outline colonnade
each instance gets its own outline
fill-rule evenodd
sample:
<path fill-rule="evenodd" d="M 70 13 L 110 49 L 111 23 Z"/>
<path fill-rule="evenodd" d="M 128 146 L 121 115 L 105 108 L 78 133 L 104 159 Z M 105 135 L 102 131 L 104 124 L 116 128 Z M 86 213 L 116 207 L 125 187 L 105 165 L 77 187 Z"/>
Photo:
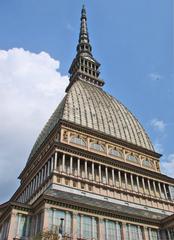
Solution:
<path fill-rule="evenodd" d="M 122 189 L 125 191 L 130 191 L 136 193 L 142 194 L 153 197 L 162 199 L 171 200 L 171 191 L 169 185 L 163 182 L 153 179 L 139 175 L 120 169 L 115 168 L 101 163 L 79 158 L 66 154 L 60 152 L 56 152 L 42 167 L 33 178 L 22 193 L 18 199 L 19 202 L 26 202 L 37 190 L 50 175 L 52 171 L 57 171 L 60 173 L 90 181 L 95 182 L 101 185 L 108 186 L 115 188 Z"/>
<path fill-rule="evenodd" d="M 99 183 L 105 185 L 109 185 L 113 187 L 119 188 L 123 188 L 125 190 L 131 191 L 162 199 L 171 200 L 171 194 L 169 185 L 163 182 L 153 179 L 139 175 L 126 171 L 118 169 L 99 163 L 79 158 L 64 154 L 59 154 L 59 158 L 55 157 L 54 165 L 54 169 L 55 169 L 59 172 L 78 177 L 84 179 Z"/>

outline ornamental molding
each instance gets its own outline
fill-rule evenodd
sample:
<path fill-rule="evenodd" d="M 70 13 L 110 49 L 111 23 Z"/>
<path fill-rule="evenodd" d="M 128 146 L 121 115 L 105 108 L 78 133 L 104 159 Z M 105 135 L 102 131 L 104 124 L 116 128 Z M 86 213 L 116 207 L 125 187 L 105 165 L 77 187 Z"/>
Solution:
<path fill-rule="evenodd" d="M 71 129 L 74 131 L 78 131 L 82 133 L 89 134 L 96 137 L 101 139 L 105 139 L 105 141 L 108 141 L 125 147 L 142 153 L 155 158 L 159 159 L 162 155 L 153 151 L 147 149 L 137 145 L 131 143 L 124 140 L 119 139 L 114 137 L 110 135 L 105 134 L 99 131 L 78 125 L 74 123 L 64 120 L 60 120 L 60 122 L 61 128 L 65 127 L 66 128 Z"/>
<path fill-rule="evenodd" d="M 155 158 L 141 153 L 136 151 L 129 148 L 129 149 L 114 143 L 106 141 L 103 139 L 99 138 L 89 135 L 64 127 L 62 127 L 61 132 L 61 136 L 60 141 L 64 143 L 69 145 L 74 146 L 87 151 L 96 153 L 119 161 L 128 163 L 147 169 L 151 171 L 155 171 L 160 172 L 159 165 L 159 160 Z M 146 164 L 143 163 L 146 161 Z"/>

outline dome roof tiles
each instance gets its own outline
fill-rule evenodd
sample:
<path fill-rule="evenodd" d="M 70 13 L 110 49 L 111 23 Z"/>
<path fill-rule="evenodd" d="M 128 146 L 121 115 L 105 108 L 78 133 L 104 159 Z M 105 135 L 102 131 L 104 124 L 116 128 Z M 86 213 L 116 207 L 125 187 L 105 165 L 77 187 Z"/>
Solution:
<path fill-rule="evenodd" d="M 139 122 L 125 106 L 116 99 L 102 90 L 102 89 L 84 81 L 78 80 L 72 86 L 47 123 L 38 138 L 31 152 L 29 159 L 31 158 L 58 122 L 60 119 L 97 131 L 116 138 L 133 144 L 149 150 L 154 151 L 153 146 L 148 136 L 143 128 Z"/>

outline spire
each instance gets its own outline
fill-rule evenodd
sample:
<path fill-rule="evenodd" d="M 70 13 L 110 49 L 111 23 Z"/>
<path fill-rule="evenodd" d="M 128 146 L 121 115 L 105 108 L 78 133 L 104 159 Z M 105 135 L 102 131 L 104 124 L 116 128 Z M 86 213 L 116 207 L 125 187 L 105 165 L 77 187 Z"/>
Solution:
<path fill-rule="evenodd" d="M 84 4 L 81 11 L 81 21 L 80 30 L 79 39 L 79 43 L 77 47 L 77 51 L 79 54 L 82 53 L 86 52 L 87 53 L 92 56 L 91 52 L 92 50 L 89 39 L 89 37 L 87 25 L 87 18 L 85 6 Z M 83 47 L 84 45 L 84 49 Z"/>
<path fill-rule="evenodd" d="M 69 85 L 66 90 L 66 93 L 75 81 L 80 80 L 86 81 L 90 83 L 99 87 L 101 87 L 104 85 L 104 81 L 99 78 L 100 71 L 99 73 L 99 71 L 100 63 L 96 61 L 93 57 L 92 52 L 92 48 L 90 44 L 88 31 L 87 24 L 87 16 L 85 6 L 83 5 L 81 12 L 81 21 L 80 28 L 79 39 L 77 47 L 77 52 L 76 56 L 73 61 L 69 70 L 70 76 L 70 81 Z"/>

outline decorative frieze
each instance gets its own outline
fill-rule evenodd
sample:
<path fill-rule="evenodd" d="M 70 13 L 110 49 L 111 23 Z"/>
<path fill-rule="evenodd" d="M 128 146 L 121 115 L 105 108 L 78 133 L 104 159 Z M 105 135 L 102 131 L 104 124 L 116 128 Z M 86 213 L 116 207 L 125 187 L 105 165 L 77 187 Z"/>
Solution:
<path fill-rule="evenodd" d="M 118 145 L 114 145 L 114 144 L 89 135 L 82 134 L 82 133 L 65 128 L 61 128 L 61 140 L 62 142 L 79 148 L 99 154 L 104 155 L 117 160 L 127 162 L 131 164 L 145 168 L 149 170 L 154 171 L 160 172 L 159 161 L 159 159 L 152 158 L 151 156 L 146 156 L 143 154 L 139 152 L 135 152 L 132 150 Z"/>

